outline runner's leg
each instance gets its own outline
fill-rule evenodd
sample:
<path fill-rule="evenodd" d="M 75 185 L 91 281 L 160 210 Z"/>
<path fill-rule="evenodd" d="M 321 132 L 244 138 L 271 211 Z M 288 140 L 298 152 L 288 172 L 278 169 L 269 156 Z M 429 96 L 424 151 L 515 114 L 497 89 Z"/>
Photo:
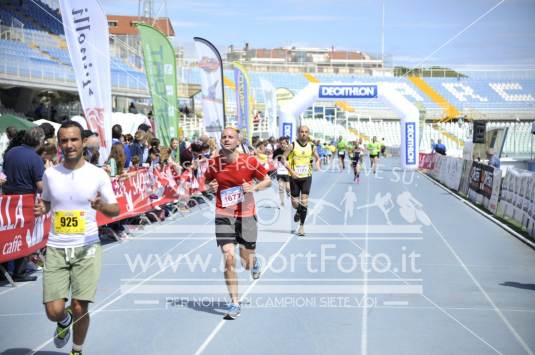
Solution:
<path fill-rule="evenodd" d="M 86 337 L 90 322 L 90 318 L 89 314 L 88 309 L 89 302 L 80 300 L 72 299 L 71 303 L 71 307 L 73 314 L 73 343 L 77 345 L 82 346 L 84 343 Z"/>
<path fill-rule="evenodd" d="M 223 254 L 225 266 L 224 276 L 231 300 L 231 303 L 238 304 L 238 288 L 237 275 L 235 269 L 235 247 L 233 243 L 229 243 L 222 246 L 221 249 Z"/>

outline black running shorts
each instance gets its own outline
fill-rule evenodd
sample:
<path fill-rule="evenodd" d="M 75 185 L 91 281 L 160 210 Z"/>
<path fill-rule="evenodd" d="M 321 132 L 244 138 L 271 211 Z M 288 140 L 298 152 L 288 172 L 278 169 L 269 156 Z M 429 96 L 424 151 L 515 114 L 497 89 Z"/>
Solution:
<path fill-rule="evenodd" d="M 302 194 L 304 194 L 309 195 L 311 187 L 312 181 L 312 176 L 305 178 L 290 178 L 290 184 L 291 196 L 294 197 L 298 197 Z"/>
<path fill-rule="evenodd" d="M 257 234 L 257 216 L 247 217 L 232 217 L 216 215 L 215 221 L 216 235 L 216 240 L 219 247 L 230 243 L 243 245 L 247 249 L 253 250 L 256 248 Z"/>
<path fill-rule="evenodd" d="M 356 167 L 360 159 L 360 154 L 355 154 L 357 155 L 353 155 L 351 159 L 352 163 L 352 166 L 355 167 Z"/>

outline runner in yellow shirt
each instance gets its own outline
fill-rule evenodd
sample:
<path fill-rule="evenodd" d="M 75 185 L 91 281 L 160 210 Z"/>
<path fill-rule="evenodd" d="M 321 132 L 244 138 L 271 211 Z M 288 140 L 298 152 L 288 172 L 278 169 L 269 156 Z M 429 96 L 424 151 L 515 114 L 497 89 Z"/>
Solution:
<path fill-rule="evenodd" d="M 345 160 L 346 152 L 348 149 L 348 145 L 346 141 L 344 140 L 342 136 L 340 136 L 336 144 L 338 158 L 339 160 L 339 164 L 340 172 L 344 172 L 342 171 L 345 170 Z"/>
<path fill-rule="evenodd" d="M 376 136 L 373 136 L 372 141 L 373 142 L 368 143 L 367 148 L 369 155 L 371 163 L 371 166 L 373 174 L 376 174 L 377 167 L 379 159 L 379 157 L 381 149 L 381 143 L 378 142 Z"/>
<path fill-rule="evenodd" d="M 309 128 L 306 126 L 300 126 L 298 129 L 298 137 L 284 154 L 284 160 L 290 176 L 290 185 L 292 206 L 296 211 L 294 218 L 294 222 L 299 222 L 299 226 L 297 232 L 297 236 L 304 236 L 304 225 L 307 214 L 308 198 L 312 183 L 312 179 L 313 161 L 315 166 L 316 170 L 320 170 L 320 159 L 316 151 L 315 144 L 309 140 Z"/>

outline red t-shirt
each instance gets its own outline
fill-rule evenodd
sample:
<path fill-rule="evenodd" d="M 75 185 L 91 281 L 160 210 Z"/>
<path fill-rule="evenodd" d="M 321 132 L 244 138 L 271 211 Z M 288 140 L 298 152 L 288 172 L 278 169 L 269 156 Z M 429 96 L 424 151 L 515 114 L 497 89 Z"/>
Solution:
<path fill-rule="evenodd" d="M 216 214 L 219 215 L 241 217 L 250 217 L 256 215 L 255 203 L 254 198 L 252 193 L 243 193 L 242 185 L 244 181 L 252 184 L 253 179 L 263 180 L 267 173 L 267 171 L 258 161 L 255 157 L 244 154 L 239 154 L 235 163 L 227 163 L 223 161 L 220 156 L 210 160 L 208 169 L 205 174 L 206 182 L 208 182 L 215 179 L 218 183 L 218 187 L 216 203 Z"/>

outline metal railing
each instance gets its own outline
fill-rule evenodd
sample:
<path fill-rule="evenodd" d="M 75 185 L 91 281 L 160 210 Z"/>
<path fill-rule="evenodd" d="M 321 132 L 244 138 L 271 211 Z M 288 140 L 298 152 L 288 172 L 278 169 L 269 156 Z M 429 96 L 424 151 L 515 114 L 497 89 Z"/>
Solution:
<path fill-rule="evenodd" d="M 26 62 L 16 61 L 9 61 L 5 59 L 0 59 L 0 81 L 13 84 L 39 84 L 53 89 L 55 86 L 62 89 L 69 89 L 76 91 L 76 84 L 73 70 L 65 66 L 55 65 L 42 65 L 34 63 L 30 65 Z M 113 92 L 126 95 L 131 94 L 144 97 L 148 96 L 148 88 L 145 80 L 127 73 L 117 71 L 112 73 L 111 83 Z"/>

